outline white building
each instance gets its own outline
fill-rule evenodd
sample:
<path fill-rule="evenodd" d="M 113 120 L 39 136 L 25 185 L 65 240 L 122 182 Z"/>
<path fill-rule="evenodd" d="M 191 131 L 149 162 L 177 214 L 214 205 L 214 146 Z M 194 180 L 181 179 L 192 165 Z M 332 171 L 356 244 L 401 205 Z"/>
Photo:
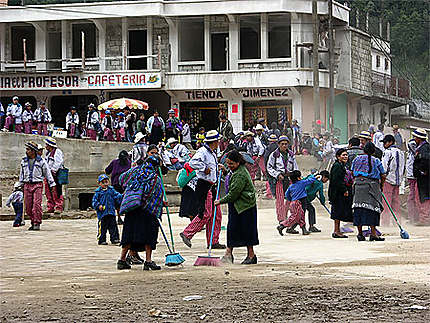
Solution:
<path fill-rule="evenodd" d="M 181 116 L 190 119 L 194 127 L 204 126 L 208 129 L 217 127 L 219 112 L 227 113 L 237 132 L 252 119 L 263 116 L 269 123 L 297 119 L 305 131 L 312 131 L 314 115 L 312 96 L 312 21 L 310 0 L 171 0 L 143 0 L 130 2 L 106 2 L 0 7 L 0 96 L 4 106 L 14 94 L 20 96 L 22 101 L 46 101 L 52 112 L 56 124 L 62 125 L 69 107 L 74 104 L 82 111 L 89 102 L 99 102 L 118 97 L 131 97 L 141 99 L 149 103 L 151 109 L 158 109 L 164 116 L 170 106 L 178 107 Z M 334 1 L 334 9 L 337 61 L 334 125 L 341 140 L 345 141 L 353 133 L 372 124 L 378 124 L 384 111 L 389 114 L 389 108 L 404 104 L 410 92 L 398 94 L 399 83 L 381 88 L 374 78 L 374 72 L 380 72 L 390 77 L 391 67 L 380 71 L 371 58 L 376 45 L 370 35 L 349 25 L 350 9 Z M 320 62 L 321 116 L 323 127 L 328 128 L 328 69 L 328 51 L 321 36 Z M 327 1 L 318 1 L 318 13 L 323 27 L 328 15 Z M 26 64 L 24 65 L 23 38 L 26 45 Z"/>

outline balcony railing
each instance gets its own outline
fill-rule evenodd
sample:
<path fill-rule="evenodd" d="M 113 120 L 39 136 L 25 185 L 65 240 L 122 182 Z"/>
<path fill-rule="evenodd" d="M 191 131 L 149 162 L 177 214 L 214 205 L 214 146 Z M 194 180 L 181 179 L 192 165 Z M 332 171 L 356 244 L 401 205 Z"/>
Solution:
<path fill-rule="evenodd" d="M 382 94 L 408 99 L 410 98 L 410 81 L 393 76 L 375 72 L 372 72 L 372 89 L 375 93 Z"/>

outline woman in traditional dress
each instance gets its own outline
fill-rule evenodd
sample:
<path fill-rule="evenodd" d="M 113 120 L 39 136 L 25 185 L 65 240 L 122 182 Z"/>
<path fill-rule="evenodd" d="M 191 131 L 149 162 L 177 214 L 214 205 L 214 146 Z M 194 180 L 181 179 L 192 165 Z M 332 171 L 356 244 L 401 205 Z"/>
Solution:
<path fill-rule="evenodd" d="M 331 206 L 331 219 L 334 220 L 334 231 L 332 234 L 332 238 L 349 238 L 340 231 L 340 222 L 353 222 L 352 211 L 352 193 L 350 188 L 348 187 L 349 177 L 345 166 L 348 160 L 348 154 L 346 149 L 342 148 L 336 152 L 336 160 L 331 169 L 330 174 L 330 182 L 328 192 L 329 199 Z"/>
<path fill-rule="evenodd" d="M 254 251 L 254 246 L 259 244 L 257 224 L 257 213 L 255 189 L 253 183 L 242 156 L 238 151 L 234 150 L 228 153 L 226 161 L 228 167 L 232 172 L 229 181 L 228 191 L 225 197 L 220 200 L 215 201 L 215 205 L 225 204 L 228 203 L 229 212 L 227 230 L 227 247 L 225 255 L 223 257 L 223 261 L 229 263 L 234 263 L 233 249 L 239 247 L 247 247 L 247 256 L 242 262 L 242 264 L 257 264 L 257 257 Z"/>
<path fill-rule="evenodd" d="M 159 227 L 159 223 L 157 218 L 161 218 L 163 202 L 163 193 L 161 180 L 158 174 L 160 165 L 160 159 L 154 156 L 149 156 L 143 164 L 132 168 L 128 171 L 120 176 L 120 184 L 125 187 L 123 202 L 127 200 L 127 190 L 131 189 L 137 185 L 143 185 L 142 201 L 142 205 L 137 208 L 126 213 L 124 223 L 121 242 L 122 249 L 120 258 L 117 263 L 117 270 L 130 269 L 131 265 L 126 260 L 127 254 L 129 250 L 138 252 L 145 251 L 146 255 L 143 270 L 160 270 L 161 268 L 152 259 L 152 251 L 156 249 Z"/>
<path fill-rule="evenodd" d="M 358 229 L 358 233 L 357 238 L 359 242 L 367 240 L 363 234 L 362 227 L 364 225 L 370 226 L 371 230 L 369 241 L 384 241 L 385 239 L 378 236 L 376 228 L 380 223 L 380 215 L 383 209 L 382 196 L 382 188 L 384 184 L 386 175 L 382 164 L 380 160 L 372 156 L 376 151 L 374 143 L 369 142 L 364 147 L 364 155 L 357 156 L 352 163 L 352 169 L 354 177 L 353 193 L 353 210 L 354 224 Z"/>

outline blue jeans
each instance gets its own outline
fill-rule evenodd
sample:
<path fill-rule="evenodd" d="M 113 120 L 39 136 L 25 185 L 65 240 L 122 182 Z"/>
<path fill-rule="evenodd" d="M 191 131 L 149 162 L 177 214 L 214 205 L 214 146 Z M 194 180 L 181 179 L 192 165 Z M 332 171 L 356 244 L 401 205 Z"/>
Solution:
<path fill-rule="evenodd" d="M 22 221 L 23 209 L 23 203 L 17 202 L 13 203 L 12 204 L 12 205 L 14 209 L 16 216 L 14 221 L 14 225 L 16 224 L 20 225 Z"/>

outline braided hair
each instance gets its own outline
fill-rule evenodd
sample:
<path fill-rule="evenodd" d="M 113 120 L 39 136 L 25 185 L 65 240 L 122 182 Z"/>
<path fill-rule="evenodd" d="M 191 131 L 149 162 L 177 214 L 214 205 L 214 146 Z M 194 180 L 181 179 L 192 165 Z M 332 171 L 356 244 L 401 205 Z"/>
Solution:
<path fill-rule="evenodd" d="M 372 167 L 371 158 L 372 156 L 376 151 L 375 145 L 371 142 L 369 142 L 365 144 L 364 149 L 363 148 L 364 153 L 368 155 L 368 173 L 370 174 L 372 171 Z"/>

